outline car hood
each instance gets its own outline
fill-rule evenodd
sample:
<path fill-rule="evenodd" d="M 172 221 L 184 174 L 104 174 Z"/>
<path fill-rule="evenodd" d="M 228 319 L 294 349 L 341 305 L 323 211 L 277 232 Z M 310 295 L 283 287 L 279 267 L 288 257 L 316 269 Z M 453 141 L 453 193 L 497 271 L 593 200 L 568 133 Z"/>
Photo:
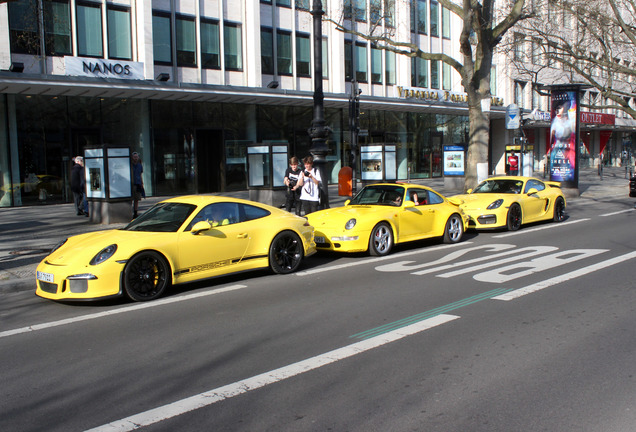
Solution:
<path fill-rule="evenodd" d="M 167 233 L 159 233 L 136 231 L 114 230 L 103 230 L 79 235 L 68 238 L 64 244 L 45 258 L 46 262 L 53 265 L 65 265 L 77 262 L 77 260 L 83 261 L 87 263 L 98 253 L 109 245 L 115 244 L 119 247 L 111 259 L 125 259 L 129 258 L 128 250 L 133 244 L 136 247 L 143 247 L 144 244 L 153 244 L 152 239 Z"/>
<path fill-rule="evenodd" d="M 466 194 L 456 195 L 452 197 L 452 200 L 458 201 L 462 201 L 461 207 L 466 208 L 479 208 L 486 207 L 495 201 L 499 199 L 503 199 L 505 204 L 509 201 L 509 197 L 505 194 L 489 193 L 475 193 L 473 194 Z"/>

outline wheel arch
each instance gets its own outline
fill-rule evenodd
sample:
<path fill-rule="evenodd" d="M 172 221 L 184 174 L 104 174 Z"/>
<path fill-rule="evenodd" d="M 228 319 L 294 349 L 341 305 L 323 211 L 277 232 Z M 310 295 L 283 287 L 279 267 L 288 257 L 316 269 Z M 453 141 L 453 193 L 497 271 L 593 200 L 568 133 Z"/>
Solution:
<path fill-rule="evenodd" d="M 159 254 L 167 263 L 169 267 L 169 272 L 170 280 L 167 282 L 171 285 L 175 284 L 175 279 L 174 275 L 175 269 L 175 264 L 169 255 L 158 249 L 154 248 L 147 248 L 143 249 L 140 249 L 131 254 L 122 268 L 120 275 L 120 293 L 123 293 L 124 291 L 123 285 L 124 275 L 126 267 L 132 258 L 142 253 L 149 252 L 153 252 Z"/>

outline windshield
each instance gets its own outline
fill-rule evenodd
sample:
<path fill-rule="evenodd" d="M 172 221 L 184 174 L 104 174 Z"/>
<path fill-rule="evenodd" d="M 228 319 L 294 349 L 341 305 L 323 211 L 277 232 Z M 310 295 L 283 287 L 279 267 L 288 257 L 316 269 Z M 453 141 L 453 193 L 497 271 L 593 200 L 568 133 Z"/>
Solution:
<path fill-rule="evenodd" d="M 518 194 L 522 192 L 523 181 L 517 180 L 498 179 L 496 180 L 487 180 L 481 183 L 476 187 L 472 193 L 495 193 L 514 194 Z"/>
<path fill-rule="evenodd" d="M 197 206 L 191 204 L 175 203 L 158 203 L 126 226 L 123 230 L 136 231 L 159 232 L 175 232 L 180 228 Z"/>
<path fill-rule="evenodd" d="M 397 206 L 401 205 L 404 193 L 404 188 L 399 186 L 387 185 L 380 185 L 378 186 L 368 186 L 362 189 L 352 200 L 350 204 L 353 205 L 376 205 Z"/>

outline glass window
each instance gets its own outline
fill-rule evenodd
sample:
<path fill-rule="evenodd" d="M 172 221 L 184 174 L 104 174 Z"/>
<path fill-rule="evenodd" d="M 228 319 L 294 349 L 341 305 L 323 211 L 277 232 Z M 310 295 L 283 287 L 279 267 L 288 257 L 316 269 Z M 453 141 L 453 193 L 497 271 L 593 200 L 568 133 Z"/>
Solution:
<path fill-rule="evenodd" d="M 442 88 L 445 90 L 451 90 L 452 86 L 452 69 L 450 65 L 446 63 L 442 63 Z"/>
<path fill-rule="evenodd" d="M 417 1 L 412 8 L 412 16 L 414 17 L 412 25 L 412 29 L 416 29 L 417 33 L 422 34 L 428 34 L 428 29 L 427 27 L 428 23 L 427 4 L 426 0 L 417 0 Z"/>
<path fill-rule="evenodd" d="M 382 16 L 382 0 L 370 0 L 370 14 L 371 24 L 378 26 L 382 24 L 380 23 Z"/>
<path fill-rule="evenodd" d="M 437 1 L 430 1 L 430 34 L 435 37 L 439 37 L 439 5 Z"/>
<path fill-rule="evenodd" d="M 386 80 L 387 85 L 394 85 L 396 82 L 396 53 L 390 51 L 386 51 L 385 58 Z"/>
<path fill-rule="evenodd" d="M 278 6 L 291 7 L 291 0 L 276 0 L 276 5 Z"/>
<path fill-rule="evenodd" d="M 353 77 L 353 56 L 352 41 L 348 40 L 345 40 L 345 81 L 352 81 Z"/>
<path fill-rule="evenodd" d="M 277 33 L 277 58 L 278 74 L 283 75 L 292 75 L 292 46 L 291 33 L 278 30 Z"/>
<path fill-rule="evenodd" d="M 70 7 L 67 1 L 47 1 L 43 3 L 44 9 L 45 45 L 47 55 L 66 55 L 72 53 L 71 38 Z"/>
<path fill-rule="evenodd" d="M 176 16 L 176 31 L 177 65 L 180 66 L 192 67 L 196 66 L 196 39 L 194 18 Z"/>
<path fill-rule="evenodd" d="M 444 7 L 441 8 L 442 18 L 442 36 L 443 38 L 450 39 L 451 35 L 451 29 L 450 10 Z"/>
<path fill-rule="evenodd" d="M 8 6 L 9 24 L 10 34 L 11 52 L 37 55 L 40 51 L 40 45 L 37 6 L 37 0 L 25 0 L 18 2 L 9 2 Z"/>
<path fill-rule="evenodd" d="M 220 68 L 220 41 L 219 22 L 207 21 L 201 20 L 201 57 L 202 67 L 208 69 L 216 69 Z"/>
<path fill-rule="evenodd" d="M 273 30 L 270 28 L 261 28 L 261 73 L 273 75 L 274 74 L 273 51 Z"/>
<path fill-rule="evenodd" d="M 130 10 L 126 9 L 113 8 L 109 6 L 107 12 L 108 38 L 108 42 L 109 58 L 132 60 L 131 26 L 130 15 Z"/>
<path fill-rule="evenodd" d="M 354 12 L 356 21 L 366 22 L 366 0 L 353 0 L 354 4 Z"/>
<path fill-rule="evenodd" d="M 431 66 L 431 88 L 435 89 L 439 89 L 440 87 L 440 61 L 436 60 L 430 62 Z"/>
<path fill-rule="evenodd" d="M 77 4 L 77 33 L 78 53 L 80 56 L 99 57 L 103 57 L 102 25 L 101 10 L 101 5 Z"/>
<path fill-rule="evenodd" d="M 225 66 L 226 70 L 231 70 L 242 71 L 243 68 L 242 63 L 242 47 L 241 24 L 224 23 L 224 38 L 225 60 Z"/>
<path fill-rule="evenodd" d="M 385 25 L 392 28 L 394 27 L 395 7 L 395 0 L 384 0 L 384 11 Z"/>
<path fill-rule="evenodd" d="M 322 72 L 323 78 L 328 78 L 329 74 L 328 49 L 328 39 L 324 38 L 322 40 Z"/>
<path fill-rule="evenodd" d="M 296 71 L 298 76 L 311 77 L 311 60 L 310 35 L 298 34 L 296 36 Z"/>
<path fill-rule="evenodd" d="M 295 0 L 295 5 L 296 9 L 306 10 L 310 10 L 310 0 Z"/>
<path fill-rule="evenodd" d="M 356 43 L 355 50 L 355 59 L 356 63 L 355 67 L 356 71 L 356 80 L 359 82 L 368 82 L 368 77 L 367 54 L 367 44 Z"/>
<path fill-rule="evenodd" d="M 383 50 L 372 46 L 371 53 L 371 67 L 372 83 L 382 84 L 382 56 Z"/>
<path fill-rule="evenodd" d="M 417 57 L 413 57 L 411 61 L 411 85 L 414 87 L 419 87 L 424 88 L 428 87 L 428 60 Z"/>
<path fill-rule="evenodd" d="M 172 64 L 171 32 L 170 16 L 165 14 L 153 14 L 153 46 L 154 64 Z"/>

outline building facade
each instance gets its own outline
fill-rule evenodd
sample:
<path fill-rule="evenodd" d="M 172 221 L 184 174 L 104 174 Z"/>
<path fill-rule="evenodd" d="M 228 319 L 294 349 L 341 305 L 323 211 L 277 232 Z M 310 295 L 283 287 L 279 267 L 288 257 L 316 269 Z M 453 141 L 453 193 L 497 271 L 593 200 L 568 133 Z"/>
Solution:
<path fill-rule="evenodd" d="M 0 207 L 71 202 L 70 179 L 71 159 L 92 147 L 125 146 L 141 155 L 146 193 L 156 196 L 243 190 L 250 187 L 248 146 L 261 143 L 287 146 L 287 157 L 309 155 L 313 96 L 313 34 L 309 0 L 19 0 L 0 5 Z M 331 130 L 327 170 L 328 182 L 337 183 L 339 170 L 350 163 L 351 139 L 349 104 L 353 80 L 360 89 L 359 146 L 391 145 L 396 174 L 390 179 L 441 177 L 443 145 L 466 146 L 468 127 L 467 109 L 458 74 L 443 63 L 405 57 L 377 48 L 363 40 L 337 30 L 335 25 L 324 21 L 322 39 L 326 121 Z M 363 33 L 377 26 L 393 31 L 396 40 L 409 40 L 433 52 L 444 52 L 459 58 L 458 37 L 451 37 L 462 24 L 435 0 L 398 1 L 362 0 L 323 0 L 327 16 Z M 263 187 L 280 185 L 285 166 L 265 166 Z M 493 119 L 503 119 L 503 98 L 493 97 Z M 369 161 L 357 161 L 357 172 L 386 169 Z"/>

